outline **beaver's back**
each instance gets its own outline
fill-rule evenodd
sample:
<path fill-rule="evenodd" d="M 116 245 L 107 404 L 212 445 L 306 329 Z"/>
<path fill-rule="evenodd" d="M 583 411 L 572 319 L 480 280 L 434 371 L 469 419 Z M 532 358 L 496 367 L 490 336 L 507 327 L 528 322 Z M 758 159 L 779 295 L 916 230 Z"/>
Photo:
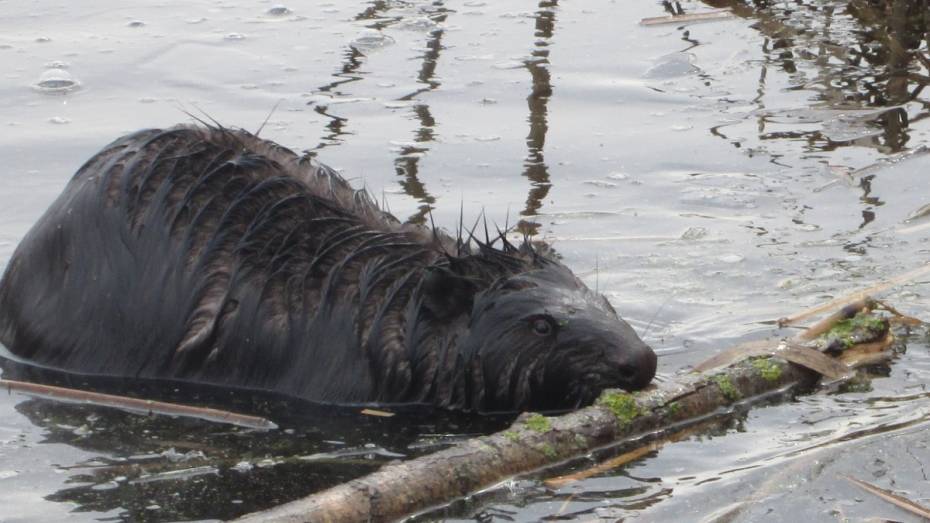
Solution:
<path fill-rule="evenodd" d="M 372 328 L 389 331 L 398 314 L 390 305 L 411 292 L 410 268 L 426 265 L 438 256 L 429 231 L 405 228 L 330 170 L 243 131 L 180 127 L 137 132 L 114 142 L 86 163 L 15 251 L 0 285 L 0 339 L 13 353 L 37 363 L 80 373 L 193 380 L 275 390 L 323 401 L 364 401 L 370 398 L 371 378 L 365 346 Z"/>

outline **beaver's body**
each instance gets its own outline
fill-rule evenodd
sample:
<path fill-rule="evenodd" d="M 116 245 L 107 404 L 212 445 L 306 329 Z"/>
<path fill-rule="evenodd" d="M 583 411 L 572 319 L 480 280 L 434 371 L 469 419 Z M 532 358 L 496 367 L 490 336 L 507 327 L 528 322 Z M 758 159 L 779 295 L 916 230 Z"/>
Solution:
<path fill-rule="evenodd" d="M 86 163 L 17 249 L 0 284 L 0 341 L 15 354 L 35 363 L 78 373 L 172 379 L 275 391 L 315 401 L 339 403 L 430 403 L 441 407 L 472 410 L 555 409 L 587 402 L 603 387 L 641 388 L 652 379 L 656 357 L 599 295 L 592 293 L 562 265 L 524 245 L 521 249 L 464 242 L 430 229 L 401 225 L 332 171 L 241 130 L 181 127 L 168 130 L 145 130 L 117 140 Z"/>

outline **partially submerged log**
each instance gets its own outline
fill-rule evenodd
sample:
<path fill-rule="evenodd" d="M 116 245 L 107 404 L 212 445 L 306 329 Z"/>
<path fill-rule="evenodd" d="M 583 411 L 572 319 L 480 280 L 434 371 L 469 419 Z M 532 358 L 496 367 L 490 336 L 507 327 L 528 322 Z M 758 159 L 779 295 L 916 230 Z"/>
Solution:
<path fill-rule="evenodd" d="M 635 394 L 613 390 L 605 392 L 593 406 L 556 417 L 533 414 L 522 414 L 508 430 L 468 440 L 449 449 L 408 461 L 392 463 L 369 475 L 269 510 L 244 516 L 239 522 L 323 522 L 390 521 L 435 507 L 498 483 L 508 478 L 568 460 L 636 435 L 672 428 L 679 432 L 682 426 L 738 404 L 748 404 L 774 394 L 811 387 L 821 378 L 821 373 L 780 357 L 789 354 L 809 352 L 815 369 L 823 357 L 833 362 L 815 348 L 801 346 L 804 336 L 791 339 L 786 353 L 778 341 L 768 343 L 768 349 L 755 348 L 725 368 L 677 376 L 674 382 L 661 383 Z M 868 328 L 880 339 L 869 339 L 857 330 L 853 335 L 856 341 L 846 343 L 845 350 L 860 342 L 886 350 L 893 338 L 885 322 L 885 329 Z M 859 312 L 848 307 L 830 321 L 835 324 L 846 321 Z M 859 306 L 870 315 L 874 301 L 864 299 Z M 829 331 L 818 325 L 822 336 L 831 336 Z M 843 333 L 849 334 L 849 325 L 843 324 Z"/>

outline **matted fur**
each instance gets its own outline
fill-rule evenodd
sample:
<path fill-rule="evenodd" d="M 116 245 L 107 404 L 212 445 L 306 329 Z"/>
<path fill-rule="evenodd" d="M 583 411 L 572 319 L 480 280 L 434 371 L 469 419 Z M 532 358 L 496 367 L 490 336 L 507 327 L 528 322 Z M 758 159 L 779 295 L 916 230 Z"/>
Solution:
<path fill-rule="evenodd" d="M 0 340 L 16 355 L 43 365 L 88 374 L 173 379 L 275 391 L 315 401 L 339 403 L 429 403 L 446 408 L 488 410 L 565 407 L 587 402 L 604 386 L 642 387 L 653 377 L 656 358 L 601 296 L 591 292 L 560 263 L 536 251 L 526 242 L 518 249 L 500 235 L 495 241 L 450 236 L 436 229 L 402 224 L 332 170 L 240 129 L 180 126 L 168 130 L 144 130 L 116 140 L 82 166 L 61 195 L 19 245 L 0 284 Z"/>

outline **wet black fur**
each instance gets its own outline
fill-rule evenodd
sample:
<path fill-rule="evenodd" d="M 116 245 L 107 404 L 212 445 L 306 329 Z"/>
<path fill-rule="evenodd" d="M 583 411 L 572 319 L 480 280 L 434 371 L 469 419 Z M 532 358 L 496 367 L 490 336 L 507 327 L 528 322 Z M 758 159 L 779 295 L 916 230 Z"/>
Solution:
<path fill-rule="evenodd" d="M 590 291 L 564 266 L 525 243 L 517 248 L 503 239 L 479 241 L 466 233 L 455 239 L 438 230 L 401 224 L 328 168 L 241 130 L 183 126 L 165 130 L 144 130 L 119 139 L 88 161 L 15 251 L 0 285 L 0 341 L 18 356 L 41 365 L 87 374 L 172 379 L 275 391 L 315 401 L 338 403 L 428 403 L 445 408 L 486 411 L 568 408 L 591 401 L 603 387 L 642 388 L 655 374 L 655 356 L 601 296 Z"/>

